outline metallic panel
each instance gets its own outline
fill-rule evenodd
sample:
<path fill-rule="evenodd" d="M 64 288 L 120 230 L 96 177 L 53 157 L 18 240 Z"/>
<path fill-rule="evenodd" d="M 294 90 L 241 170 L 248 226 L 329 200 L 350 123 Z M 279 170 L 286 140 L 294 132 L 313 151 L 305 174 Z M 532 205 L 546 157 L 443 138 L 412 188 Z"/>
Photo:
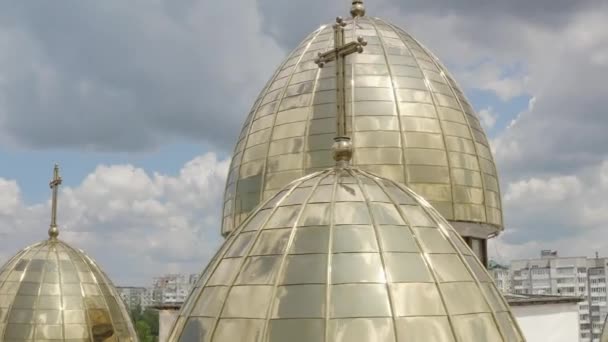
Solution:
<path fill-rule="evenodd" d="M 170 341 L 204 341 L 309 342 L 361 341 L 406 342 L 418 341 L 523 342 L 523 338 L 505 302 L 484 268 L 451 225 L 421 197 L 402 185 L 357 169 L 334 167 L 297 180 L 259 206 L 228 238 L 192 291 L 171 334 Z M 196 328 L 181 324 L 202 316 L 209 317 L 209 321 L 192 323 Z"/>

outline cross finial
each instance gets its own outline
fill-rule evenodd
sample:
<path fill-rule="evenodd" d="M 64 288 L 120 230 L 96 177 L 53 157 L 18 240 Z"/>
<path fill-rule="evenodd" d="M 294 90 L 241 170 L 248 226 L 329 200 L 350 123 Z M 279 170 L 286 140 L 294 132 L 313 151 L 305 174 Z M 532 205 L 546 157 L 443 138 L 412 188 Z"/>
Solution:
<path fill-rule="evenodd" d="M 353 18 L 356 17 L 360 17 L 364 16 L 366 11 L 364 5 L 363 0 L 353 0 L 352 3 L 351 11 L 350 12 Z"/>
<path fill-rule="evenodd" d="M 57 212 L 57 206 L 58 188 L 62 183 L 62 179 L 59 173 L 59 167 L 56 163 L 54 167 L 53 178 L 49 184 L 52 191 L 51 218 L 51 222 L 50 227 L 48 232 L 50 239 L 55 239 L 58 237 L 59 233 L 56 222 Z"/>
<path fill-rule="evenodd" d="M 356 41 L 345 44 L 344 27 L 348 24 L 340 17 L 338 17 L 333 27 L 334 31 L 334 49 L 323 53 L 319 53 L 317 59 L 316 57 L 315 62 L 321 69 L 327 62 L 336 61 L 336 83 L 337 105 L 337 135 L 333 149 L 334 160 L 340 165 L 346 165 L 350 162 L 353 153 L 352 148 L 352 143 L 346 133 L 346 98 L 345 93 L 346 89 L 345 70 L 345 60 L 348 55 L 355 53 L 362 53 L 364 48 L 367 44 L 363 37 L 359 36 Z M 356 2 L 362 5 L 362 1 L 353 1 L 353 9 Z"/>

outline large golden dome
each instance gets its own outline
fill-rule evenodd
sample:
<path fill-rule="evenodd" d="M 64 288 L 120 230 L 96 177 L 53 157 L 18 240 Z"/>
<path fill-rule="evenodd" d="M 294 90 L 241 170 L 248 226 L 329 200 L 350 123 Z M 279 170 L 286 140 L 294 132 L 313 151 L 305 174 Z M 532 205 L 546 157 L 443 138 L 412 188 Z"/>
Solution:
<path fill-rule="evenodd" d="M 405 31 L 379 18 L 357 16 L 346 20 L 345 34 L 348 42 L 362 35 L 368 43 L 362 54 L 350 56 L 347 61 L 347 130 L 357 148 L 353 164 L 359 168 L 407 185 L 427 200 L 464 235 L 485 239 L 502 229 L 501 201 L 496 168 L 487 138 L 473 109 L 454 80 L 434 55 Z M 336 87 L 335 64 L 329 64 L 320 70 L 314 62 L 316 55 L 334 47 L 332 25 L 326 25 L 313 32 L 285 59 L 260 94 L 247 118 L 235 148 L 226 188 L 222 232 L 225 236 L 245 218 L 256 205 L 293 180 L 332 165 L 328 150 L 335 132 L 336 120 Z"/>
<path fill-rule="evenodd" d="M 430 204 L 401 184 L 347 166 L 328 169 L 294 181 L 257 208 L 229 237 L 203 273 L 182 309 L 169 341 L 216 342 L 250 341 L 263 342 L 456 342 L 519 342 L 524 340 L 506 303 L 482 265 L 453 228 Z"/>

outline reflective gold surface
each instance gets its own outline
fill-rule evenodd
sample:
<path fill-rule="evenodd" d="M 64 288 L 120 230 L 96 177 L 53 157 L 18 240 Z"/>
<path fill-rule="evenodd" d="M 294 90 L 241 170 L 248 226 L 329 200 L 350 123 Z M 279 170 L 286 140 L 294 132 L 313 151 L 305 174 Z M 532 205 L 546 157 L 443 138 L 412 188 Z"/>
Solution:
<path fill-rule="evenodd" d="M 136 341 L 136 335 L 125 307 L 119 295 L 108 278 L 100 269 L 92 259 L 82 252 L 74 249 L 56 238 L 52 238 L 22 250 L 0 269 L 0 341 Z"/>
<path fill-rule="evenodd" d="M 349 56 L 346 61 L 347 97 L 347 112 L 346 129 L 356 148 L 353 164 L 362 169 L 407 185 L 427 200 L 448 220 L 488 224 L 489 230 L 484 237 L 500 230 L 502 226 L 501 200 L 496 170 L 487 138 L 473 109 L 454 80 L 436 58 L 406 32 L 380 19 L 357 15 L 355 19 L 346 19 L 345 35 L 347 44 L 362 36 L 368 44 L 362 53 Z M 334 48 L 333 25 L 327 25 L 312 33 L 286 59 L 261 93 L 247 118 L 235 148 L 225 194 L 223 232 L 225 236 L 237 225 L 265 198 L 269 198 L 285 185 L 298 178 L 333 165 L 329 151 L 336 127 L 336 77 L 335 62 L 319 70 L 314 61 L 319 52 L 323 53 Z"/>
<path fill-rule="evenodd" d="M 506 303 L 482 265 L 447 221 L 423 199 L 398 183 L 356 169 L 335 168 L 313 174 L 293 182 L 260 206 L 230 236 L 209 264 L 183 307 L 169 341 L 231 342 L 235 341 L 264 342 L 479 342 L 524 341 Z"/>

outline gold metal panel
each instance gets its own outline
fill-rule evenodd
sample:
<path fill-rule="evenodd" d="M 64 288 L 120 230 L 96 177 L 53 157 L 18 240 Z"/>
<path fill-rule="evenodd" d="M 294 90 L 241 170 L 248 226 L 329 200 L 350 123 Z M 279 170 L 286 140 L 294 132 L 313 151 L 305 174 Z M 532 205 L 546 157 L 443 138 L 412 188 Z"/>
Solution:
<path fill-rule="evenodd" d="M 416 342 L 426 342 L 430 341 L 443 342 L 456 342 L 447 317 L 437 316 L 428 316 L 426 317 L 414 317 L 400 318 L 396 320 L 397 330 L 397 334 L 399 341 Z"/>
<path fill-rule="evenodd" d="M 271 318 L 321 318 L 325 317 L 325 293 L 326 287 L 323 285 L 290 285 L 288 286 L 279 286 L 277 290 L 276 298 L 272 312 Z"/>
<path fill-rule="evenodd" d="M 485 218 L 485 210 L 482 205 L 470 204 L 454 204 L 454 212 L 456 220 L 470 220 L 476 217 L 481 217 Z"/>
<path fill-rule="evenodd" d="M 423 193 L 426 200 L 431 201 L 437 201 L 450 202 L 452 199 L 452 190 L 449 184 L 444 185 L 442 184 L 428 184 L 417 183 L 409 185 L 411 189 L 418 193 Z"/>
<path fill-rule="evenodd" d="M 378 248 L 373 227 L 370 225 L 363 225 L 359 226 L 355 225 L 348 225 L 344 226 L 335 226 L 333 233 L 333 239 L 332 252 L 336 253 L 369 252 L 377 252 Z"/>
<path fill-rule="evenodd" d="M 344 284 L 342 285 L 335 285 L 331 286 L 330 301 L 330 318 L 336 318 L 369 317 L 391 317 L 387 289 L 385 284 Z"/>
<path fill-rule="evenodd" d="M 385 282 L 385 275 L 382 269 L 382 264 L 380 256 L 378 253 L 344 253 L 340 254 L 336 254 L 332 256 L 332 284 L 355 283 L 380 283 Z"/>
<path fill-rule="evenodd" d="M 401 137 L 399 132 L 362 132 L 360 133 L 356 133 L 354 137 L 355 147 L 400 147 L 401 143 L 400 142 Z"/>
<path fill-rule="evenodd" d="M 411 132 L 404 135 L 405 146 L 411 148 L 423 148 L 434 149 L 445 150 L 445 145 L 442 137 L 440 134 L 422 133 Z"/>
<path fill-rule="evenodd" d="M 453 152 L 448 152 L 451 168 L 460 168 L 477 171 L 479 168 L 478 159 L 473 155 L 466 154 Z"/>
<path fill-rule="evenodd" d="M 355 119 L 355 127 L 356 131 L 360 132 L 369 131 L 399 131 L 399 123 L 398 118 L 389 116 L 357 116 Z"/>
<path fill-rule="evenodd" d="M 479 287 L 474 282 L 458 282 L 454 283 L 444 283 L 439 285 L 440 289 L 443 293 L 446 304 L 447 310 L 450 315 L 462 315 L 467 314 L 491 312 L 491 310 L 488 304 L 484 299 Z"/>
<path fill-rule="evenodd" d="M 437 115 L 435 108 L 432 104 L 418 103 L 401 102 L 398 104 L 400 115 L 410 117 L 420 117 L 436 119 Z M 404 123 L 404 127 L 409 130 L 413 126 L 411 123 L 412 119 L 408 122 Z M 410 126 L 406 126 L 409 122 Z"/>
<path fill-rule="evenodd" d="M 324 319 L 277 319 L 275 320 L 271 320 L 269 326 L 269 335 L 268 342 L 282 342 L 286 341 L 295 342 L 302 342 L 323 341 L 325 335 L 324 330 Z"/>
<path fill-rule="evenodd" d="M 489 314 L 477 314 L 473 315 L 457 316 L 453 318 L 453 323 L 457 338 L 462 341 L 480 340 L 481 341 L 498 341 L 503 340 L 498 330 L 498 328 L 493 322 L 493 317 Z"/>
<path fill-rule="evenodd" d="M 237 318 L 265 318 L 270 303 L 270 299 L 272 292 L 272 286 L 236 286 L 231 289 L 226 300 L 224 309 L 221 315 L 222 317 Z"/>
<path fill-rule="evenodd" d="M 249 341 L 255 342 L 256 341 L 261 341 L 264 322 L 263 320 L 247 319 L 221 319 L 218 323 L 216 334 L 214 336 L 214 341 L 219 342 Z"/>
<path fill-rule="evenodd" d="M 378 342 L 395 342 L 393 323 L 391 319 L 383 318 L 353 318 L 349 319 L 337 319 L 329 321 L 329 340 L 335 342 L 367 342 L 371 341 Z"/>
<path fill-rule="evenodd" d="M 435 166 L 413 165 L 407 166 L 408 178 L 410 185 L 418 183 L 429 183 L 434 182 L 438 183 L 449 184 L 450 180 L 449 169 L 447 166 Z"/>
<path fill-rule="evenodd" d="M 421 149 L 407 148 L 405 156 L 406 163 L 410 165 L 421 165 L 444 166 L 448 166 L 447 156 L 445 151 L 429 149 Z"/>
<path fill-rule="evenodd" d="M 437 133 L 441 133 L 441 129 L 438 120 L 429 118 L 407 117 L 401 117 L 402 126 L 402 130 L 406 131 L 420 132 Z"/>
<path fill-rule="evenodd" d="M 296 169 L 298 170 L 285 171 L 272 173 L 268 173 L 266 183 L 268 189 L 278 189 L 286 185 L 291 182 L 293 178 L 301 175 L 301 169 Z"/>
<path fill-rule="evenodd" d="M 424 259 L 419 253 L 387 253 L 384 255 L 386 271 L 389 281 L 396 283 L 423 283 L 432 282 L 433 278 L 429 272 Z M 407 268 L 402 266 L 407 265 Z"/>

